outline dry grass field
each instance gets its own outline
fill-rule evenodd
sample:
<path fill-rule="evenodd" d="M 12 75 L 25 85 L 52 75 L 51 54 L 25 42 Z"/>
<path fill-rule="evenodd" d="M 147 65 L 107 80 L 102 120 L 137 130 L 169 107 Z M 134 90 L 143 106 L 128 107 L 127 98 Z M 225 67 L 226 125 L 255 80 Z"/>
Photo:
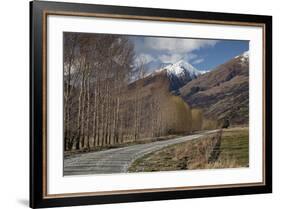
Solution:
<path fill-rule="evenodd" d="M 135 161 L 128 170 L 131 172 L 140 172 L 161 171 L 184 170 L 202 169 L 221 168 L 228 168 L 249 167 L 249 140 L 248 127 L 238 128 L 232 128 L 220 130 L 219 132 L 208 136 L 197 139 L 180 144 L 174 145 L 153 153 L 151 153 Z"/>

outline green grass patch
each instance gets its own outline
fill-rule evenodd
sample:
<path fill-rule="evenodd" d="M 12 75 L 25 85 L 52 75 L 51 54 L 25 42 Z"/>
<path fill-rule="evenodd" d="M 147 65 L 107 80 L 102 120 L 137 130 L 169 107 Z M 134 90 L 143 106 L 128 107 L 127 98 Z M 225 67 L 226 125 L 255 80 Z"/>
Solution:
<path fill-rule="evenodd" d="M 249 165 L 249 132 L 248 128 L 243 128 L 245 129 L 234 129 L 226 130 L 223 132 L 223 136 L 220 149 L 221 151 L 218 161 L 219 160 L 222 162 L 226 162 L 224 161 L 231 160 L 236 161 L 237 167 L 248 167 Z"/>

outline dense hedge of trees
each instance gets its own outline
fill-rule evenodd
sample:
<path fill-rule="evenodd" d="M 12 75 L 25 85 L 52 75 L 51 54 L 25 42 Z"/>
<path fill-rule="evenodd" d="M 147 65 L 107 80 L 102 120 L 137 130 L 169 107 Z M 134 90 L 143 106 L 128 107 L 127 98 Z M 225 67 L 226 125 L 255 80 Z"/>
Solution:
<path fill-rule="evenodd" d="M 223 128 L 218 124 L 218 121 L 217 120 L 209 119 L 204 118 L 202 125 L 202 130 L 211 130 L 219 128 Z"/>
<path fill-rule="evenodd" d="M 192 118 L 192 131 L 197 131 L 202 129 L 203 121 L 203 113 L 201 109 L 197 109 L 195 108 L 191 110 Z"/>
<path fill-rule="evenodd" d="M 152 81 L 148 79 L 140 79 L 129 86 L 123 97 L 124 98 L 121 105 L 121 111 L 122 119 L 119 123 L 125 123 L 123 128 L 122 139 L 123 142 L 128 142 L 140 139 L 163 136 L 172 134 L 185 133 L 190 131 L 191 123 L 191 114 L 189 106 L 179 97 L 171 95 L 169 91 L 169 84 L 167 78 L 164 76 L 160 75 L 158 76 L 154 76 Z"/>
<path fill-rule="evenodd" d="M 144 61 L 139 61 L 138 66 L 134 66 L 134 47 L 130 41 L 126 36 L 89 34 L 77 33 L 64 33 L 64 151 L 73 150 L 89 149 L 96 147 L 130 142 L 145 138 L 162 136 L 176 134 L 188 133 L 193 130 L 199 130 L 202 126 L 202 114 L 200 110 L 192 110 L 180 97 L 172 95 L 169 91 L 169 84 L 166 76 L 161 75 L 148 77 L 144 78 Z M 130 79 L 134 76 L 137 81 L 133 82 Z"/>

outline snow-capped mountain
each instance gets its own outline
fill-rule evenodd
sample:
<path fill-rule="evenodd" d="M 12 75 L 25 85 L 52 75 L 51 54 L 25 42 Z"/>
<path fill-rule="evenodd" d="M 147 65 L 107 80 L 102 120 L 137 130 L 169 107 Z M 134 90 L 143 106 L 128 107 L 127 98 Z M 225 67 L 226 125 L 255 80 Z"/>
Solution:
<path fill-rule="evenodd" d="M 186 84 L 190 81 L 196 78 L 201 74 L 202 74 L 199 70 L 194 67 L 189 63 L 183 60 L 181 60 L 173 64 L 168 65 L 155 71 L 155 73 L 164 72 L 166 72 L 168 77 L 170 81 L 170 90 L 173 91 L 178 90 L 178 89 Z"/>
<path fill-rule="evenodd" d="M 239 60 L 243 63 L 245 63 L 249 62 L 249 51 L 246 51 L 240 55 L 236 56 L 235 59 L 241 59 Z"/>
<path fill-rule="evenodd" d="M 183 76 L 187 74 L 193 79 L 194 78 L 201 74 L 199 70 L 194 67 L 189 63 L 185 61 L 181 60 L 173 64 L 167 66 L 163 69 L 167 70 L 167 72 L 170 76 L 171 74 L 179 76 Z"/>

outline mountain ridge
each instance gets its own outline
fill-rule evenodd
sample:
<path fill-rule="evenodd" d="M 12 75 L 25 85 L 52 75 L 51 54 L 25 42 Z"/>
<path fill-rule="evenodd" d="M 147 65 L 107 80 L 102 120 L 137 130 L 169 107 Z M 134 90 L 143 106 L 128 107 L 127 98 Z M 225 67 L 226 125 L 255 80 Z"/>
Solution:
<path fill-rule="evenodd" d="M 202 109 L 204 114 L 205 118 L 217 120 L 222 123 L 226 120 L 229 120 L 231 124 L 235 125 L 240 124 L 248 124 L 249 96 L 249 52 L 245 52 L 218 66 L 213 70 L 191 81 L 179 89 L 181 97 L 192 107 Z"/>

